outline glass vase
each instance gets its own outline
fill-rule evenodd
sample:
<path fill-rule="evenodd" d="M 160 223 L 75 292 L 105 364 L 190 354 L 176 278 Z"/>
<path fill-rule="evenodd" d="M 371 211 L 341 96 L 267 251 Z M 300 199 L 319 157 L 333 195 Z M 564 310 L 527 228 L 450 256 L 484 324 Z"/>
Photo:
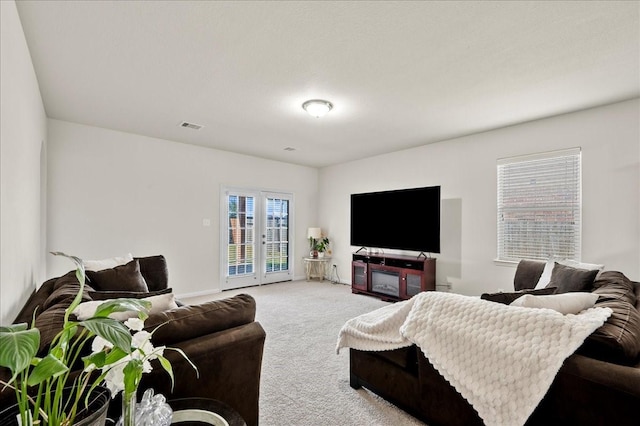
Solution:
<path fill-rule="evenodd" d="M 136 412 L 136 402 L 137 404 L 136 396 L 136 392 L 134 392 L 127 394 L 123 392 L 122 399 L 122 415 L 120 424 L 123 426 L 135 426 Z"/>

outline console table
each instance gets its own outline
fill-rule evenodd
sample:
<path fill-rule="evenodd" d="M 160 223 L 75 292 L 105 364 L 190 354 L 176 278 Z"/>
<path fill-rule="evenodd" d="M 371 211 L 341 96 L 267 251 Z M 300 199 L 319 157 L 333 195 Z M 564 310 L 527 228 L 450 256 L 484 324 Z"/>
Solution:
<path fill-rule="evenodd" d="M 373 254 L 364 254 L 354 253 L 352 259 L 352 293 L 360 293 L 375 296 L 384 300 L 393 301 L 405 300 L 422 291 L 435 290 L 435 275 L 436 259 L 416 256 Z"/>
<path fill-rule="evenodd" d="M 323 281 L 328 274 L 328 267 L 332 257 L 324 257 L 304 257 L 303 259 L 305 266 L 306 280 L 309 281 L 313 278 L 319 278 L 320 281 Z"/>

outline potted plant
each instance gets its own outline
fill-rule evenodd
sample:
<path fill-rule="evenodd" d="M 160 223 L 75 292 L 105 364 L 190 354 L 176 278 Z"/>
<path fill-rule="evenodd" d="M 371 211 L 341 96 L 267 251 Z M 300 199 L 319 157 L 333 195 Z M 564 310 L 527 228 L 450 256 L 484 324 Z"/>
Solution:
<path fill-rule="evenodd" d="M 318 254 L 320 257 L 324 257 L 325 253 L 329 250 L 329 241 L 328 237 L 321 237 L 320 239 L 316 240 L 315 246 L 315 250 L 317 250 Z"/>
<path fill-rule="evenodd" d="M 149 360 L 158 359 L 161 365 L 169 374 L 173 384 L 173 375 L 170 362 L 161 355 L 165 347 L 155 348 L 150 344 L 150 333 L 140 331 L 132 336 L 130 329 L 140 330 L 150 307 L 150 302 L 137 299 L 114 299 L 100 304 L 92 317 L 81 321 L 70 320 L 70 315 L 81 302 L 85 281 L 85 273 L 82 259 L 62 253 L 55 252 L 51 254 L 65 256 L 76 262 L 76 276 L 80 284 L 79 291 L 70 306 L 65 311 L 63 327 L 53 340 L 47 353 L 41 357 L 37 356 L 40 343 L 40 333 L 33 323 L 30 327 L 25 323 L 0 327 L 0 365 L 10 369 L 12 376 L 8 382 L 0 384 L 11 387 L 15 390 L 21 425 L 45 424 L 49 426 L 66 426 L 73 425 L 77 415 L 88 406 L 89 396 L 104 380 L 109 386 L 109 376 L 116 372 L 122 386 L 129 401 L 137 388 L 142 373 L 149 370 Z M 129 320 L 127 325 L 108 317 L 112 312 L 135 311 L 138 316 L 138 322 Z M 81 358 L 81 351 L 93 337 L 92 354 Z M 71 367 L 82 358 L 84 369 L 78 374 L 72 374 Z M 113 397 L 117 393 L 105 388 Z M 178 350 L 188 361 L 183 351 Z"/>

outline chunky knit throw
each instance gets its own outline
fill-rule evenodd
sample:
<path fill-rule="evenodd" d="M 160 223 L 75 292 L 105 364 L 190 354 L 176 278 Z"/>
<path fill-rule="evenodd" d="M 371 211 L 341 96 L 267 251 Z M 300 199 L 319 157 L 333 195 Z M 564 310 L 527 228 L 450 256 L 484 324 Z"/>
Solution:
<path fill-rule="evenodd" d="M 486 301 L 479 298 L 443 292 L 423 292 L 406 301 L 390 305 L 347 321 L 340 332 L 337 348 L 348 347 L 360 350 L 388 350 L 416 344 L 437 370 L 474 407 L 486 425 L 523 425 L 544 396 L 565 359 L 581 345 L 585 338 L 603 324 L 612 312 L 607 308 L 591 308 L 574 315 L 565 315 L 549 309 L 523 308 Z"/>

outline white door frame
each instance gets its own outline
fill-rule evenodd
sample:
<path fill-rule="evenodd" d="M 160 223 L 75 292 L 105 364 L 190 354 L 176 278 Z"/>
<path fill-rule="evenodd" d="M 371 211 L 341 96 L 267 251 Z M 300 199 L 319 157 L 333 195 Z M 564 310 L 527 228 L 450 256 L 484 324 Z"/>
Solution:
<path fill-rule="evenodd" d="M 294 275 L 293 267 L 294 251 L 292 243 L 295 239 L 293 233 L 293 194 L 289 192 L 227 186 L 222 186 L 220 193 L 220 241 L 219 245 L 220 259 L 220 275 L 221 289 L 226 290 L 291 280 Z M 229 230 L 228 223 L 229 214 L 227 210 L 228 206 L 227 198 L 229 194 L 245 196 L 254 198 L 253 236 L 253 245 L 254 263 L 252 272 L 235 276 L 228 276 L 229 267 L 227 255 L 228 251 L 228 235 Z M 265 222 L 267 203 L 267 198 L 279 198 L 288 200 L 288 269 L 284 271 L 267 272 L 267 249 L 266 232 L 267 226 Z"/>

